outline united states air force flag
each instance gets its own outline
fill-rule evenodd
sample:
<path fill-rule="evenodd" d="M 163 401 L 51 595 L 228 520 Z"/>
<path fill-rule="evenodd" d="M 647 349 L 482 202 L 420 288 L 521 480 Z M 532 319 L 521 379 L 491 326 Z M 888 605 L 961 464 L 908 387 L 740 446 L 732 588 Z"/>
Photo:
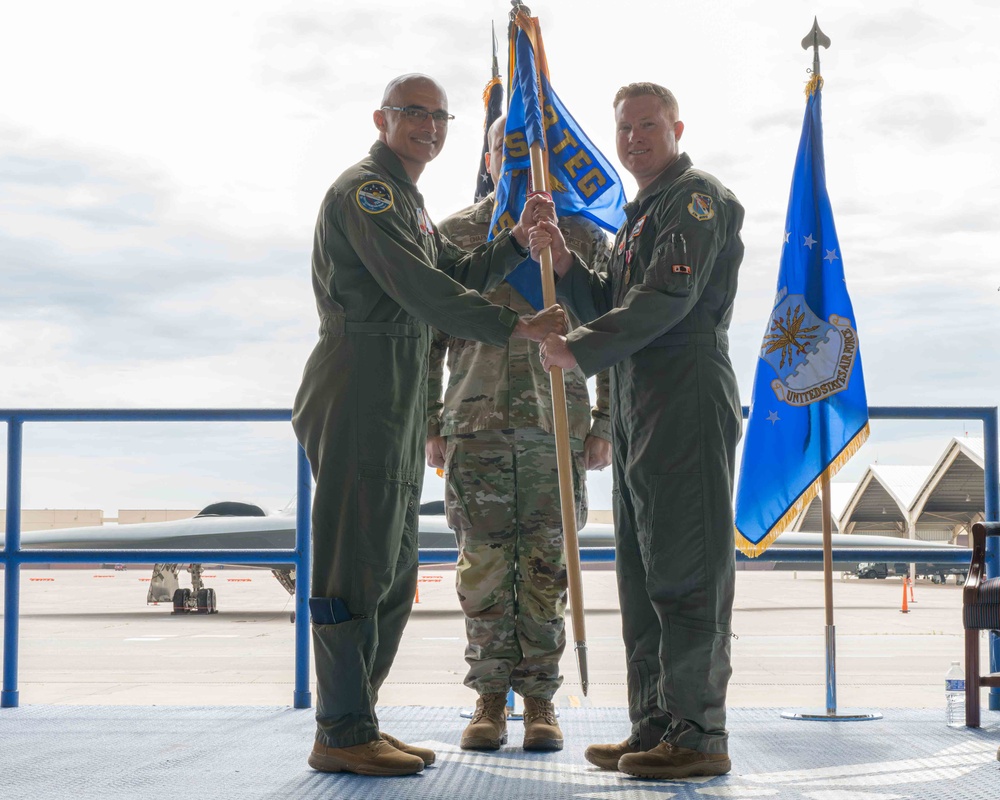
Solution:
<path fill-rule="evenodd" d="M 841 253 L 826 187 L 821 122 L 821 78 L 816 75 L 810 84 L 802 134 L 795 163 L 774 304 L 759 353 L 736 499 L 736 543 L 746 555 L 759 556 L 817 494 L 824 473 L 831 478 L 868 438 L 868 412 L 856 323 L 846 284 Z"/>
<path fill-rule="evenodd" d="M 520 13 L 511 25 L 508 88 L 509 103 L 506 124 L 501 178 L 496 190 L 496 203 L 491 224 L 490 239 L 503 229 L 515 226 L 530 190 L 530 146 L 540 142 L 547 159 L 549 188 L 559 217 L 580 214 L 611 232 L 616 232 L 625 223 L 624 192 L 620 178 L 605 157 L 592 143 L 563 105 L 550 85 L 538 19 Z M 508 275 L 506 280 L 537 310 L 543 306 L 539 263 L 529 259 Z"/>

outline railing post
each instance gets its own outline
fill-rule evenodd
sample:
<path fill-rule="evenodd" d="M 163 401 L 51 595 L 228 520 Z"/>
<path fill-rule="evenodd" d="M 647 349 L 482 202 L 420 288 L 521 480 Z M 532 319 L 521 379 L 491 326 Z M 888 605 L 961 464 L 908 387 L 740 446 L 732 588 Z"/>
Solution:
<path fill-rule="evenodd" d="M 296 551 L 297 555 L 295 589 L 295 687 L 293 699 L 294 707 L 303 709 L 311 707 L 311 693 L 309 687 L 310 638 L 311 631 L 308 604 L 309 590 L 311 582 L 311 553 L 310 530 L 311 502 L 311 470 L 304 450 L 300 444 L 297 448 L 297 472 Z"/>
<path fill-rule="evenodd" d="M 23 421 L 15 416 L 8 419 L 5 557 L 5 593 L 3 671 L 2 691 L 0 691 L 0 708 L 17 708 L 19 699 L 18 684 L 19 593 L 20 583 L 20 545 L 22 434 Z"/>
<path fill-rule="evenodd" d="M 998 409 L 995 407 L 988 410 L 983 419 L 984 435 L 985 518 L 991 521 L 1000 519 L 1000 443 L 998 437 Z M 1000 541 L 995 537 L 988 537 L 987 542 L 986 573 L 988 579 L 1000 576 Z M 992 631 L 988 635 L 988 649 L 991 673 L 1000 672 L 1000 635 Z M 988 696 L 988 707 L 992 710 L 1000 710 L 1000 688 L 992 687 Z"/>

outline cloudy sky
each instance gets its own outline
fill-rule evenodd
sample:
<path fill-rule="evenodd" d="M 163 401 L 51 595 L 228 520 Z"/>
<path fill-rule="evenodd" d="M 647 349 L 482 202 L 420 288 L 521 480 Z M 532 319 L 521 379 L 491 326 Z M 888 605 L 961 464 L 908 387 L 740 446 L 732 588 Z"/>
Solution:
<path fill-rule="evenodd" d="M 363 156 L 376 134 L 370 118 L 387 80 L 402 72 L 426 72 L 444 83 L 455 118 L 445 150 L 419 181 L 433 218 L 442 218 L 471 200 L 482 125 L 481 93 L 489 71 L 489 21 L 505 36 L 508 0 L 439 0 L 174 2 L 168 6 L 99 0 L 84 4 L 38 0 L 5 9 L 0 54 L 5 91 L 0 110 L 0 408 L 93 407 L 289 407 L 318 326 L 309 281 L 309 248 L 318 203 L 334 177 Z M 686 126 L 682 143 L 698 166 L 718 175 L 744 202 L 746 255 L 730 340 L 746 404 L 774 290 L 781 236 L 811 57 L 799 45 L 816 15 L 833 44 L 822 56 L 828 183 L 861 340 L 871 405 L 995 405 L 1000 399 L 1000 187 L 998 180 L 997 8 L 992 0 L 881 2 L 846 0 L 673 3 L 641 1 L 619 11 L 607 3 L 540 0 L 530 5 L 542 23 L 554 88 L 588 134 L 615 165 L 611 97 L 622 83 L 651 79 L 675 90 Z M 75 425 L 27 426 L 24 493 L 25 507 L 198 507 L 217 499 L 243 499 L 278 508 L 292 498 L 294 441 L 287 425 Z M 976 424 L 874 423 L 872 440 L 840 476 L 856 480 L 869 462 L 930 464 L 953 435 L 981 435 Z M 595 508 L 608 508 L 609 476 L 604 472 L 590 484 Z M 440 497 L 441 481 L 430 476 L 424 498 Z"/>

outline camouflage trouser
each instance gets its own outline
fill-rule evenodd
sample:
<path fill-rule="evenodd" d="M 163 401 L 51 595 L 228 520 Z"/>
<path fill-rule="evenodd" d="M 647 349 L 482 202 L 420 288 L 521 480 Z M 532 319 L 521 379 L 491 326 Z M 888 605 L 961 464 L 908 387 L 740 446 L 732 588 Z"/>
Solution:
<path fill-rule="evenodd" d="M 449 524 L 456 532 L 459 548 L 456 576 L 457 594 L 466 617 L 467 639 L 466 660 L 471 667 L 464 683 L 481 694 L 516 690 L 520 695 L 551 699 L 562 682 L 558 664 L 565 647 L 564 617 L 567 589 L 554 436 L 537 428 L 478 432 L 447 436 L 446 469 L 446 511 Z M 581 440 L 571 440 L 578 529 L 585 522 L 587 509 Z"/>

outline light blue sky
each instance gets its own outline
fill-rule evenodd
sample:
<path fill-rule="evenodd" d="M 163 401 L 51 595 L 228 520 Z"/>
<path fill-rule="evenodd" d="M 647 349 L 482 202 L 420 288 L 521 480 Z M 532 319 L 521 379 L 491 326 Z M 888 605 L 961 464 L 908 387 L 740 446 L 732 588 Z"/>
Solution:
<path fill-rule="evenodd" d="M 39 2 L 8 8 L 0 38 L 0 68 L 6 77 L 0 120 L 0 247 L 4 279 L 0 299 L 0 407 L 289 407 L 315 334 L 316 316 L 309 281 L 309 250 L 317 206 L 329 182 L 364 153 L 375 136 L 370 116 L 388 79 L 402 72 L 425 71 L 445 84 L 455 119 L 444 151 L 419 181 L 434 219 L 470 202 L 482 124 L 481 92 L 489 71 L 489 22 L 504 36 L 507 0 L 480 2 L 181 2 L 154 8 L 147 4 Z M 718 175 L 744 202 L 746 256 L 731 337 L 734 362 L 747 403 L 758 351 L 773 296 L 783 223 L 811 56 L 799 47 L 816 14 L 834 46 L 822 53 L 828 182 L 873 405 L 995 405 L 1000 399 L 1000 208 L 996 31 L 1000 14 L 993 2 L 730 2 L 610 4 L 549 1 L 530 4 L 542 23 L 554 87 L 581 125 L 615 165 L 611 99 L 618 86 L 638 79 L 660 82 L 676 91 L 687 128 L 681 143 L 698 166 Z M 277 508 L 292 496 L 292 438 L 285 426 L 30 426 L 26 434 L 26 507 L 197 507 L 217 499 L 243 499 Z M 840 476 L 856 480 L 869 462 L 930 464 L 965 424 L 875 424 L 871 441 Z M 609 472 L 592 480 L 593 507 L 608 507 Z M 440 495 L 440 479 L 428 477 L 425 497 Z"/>

